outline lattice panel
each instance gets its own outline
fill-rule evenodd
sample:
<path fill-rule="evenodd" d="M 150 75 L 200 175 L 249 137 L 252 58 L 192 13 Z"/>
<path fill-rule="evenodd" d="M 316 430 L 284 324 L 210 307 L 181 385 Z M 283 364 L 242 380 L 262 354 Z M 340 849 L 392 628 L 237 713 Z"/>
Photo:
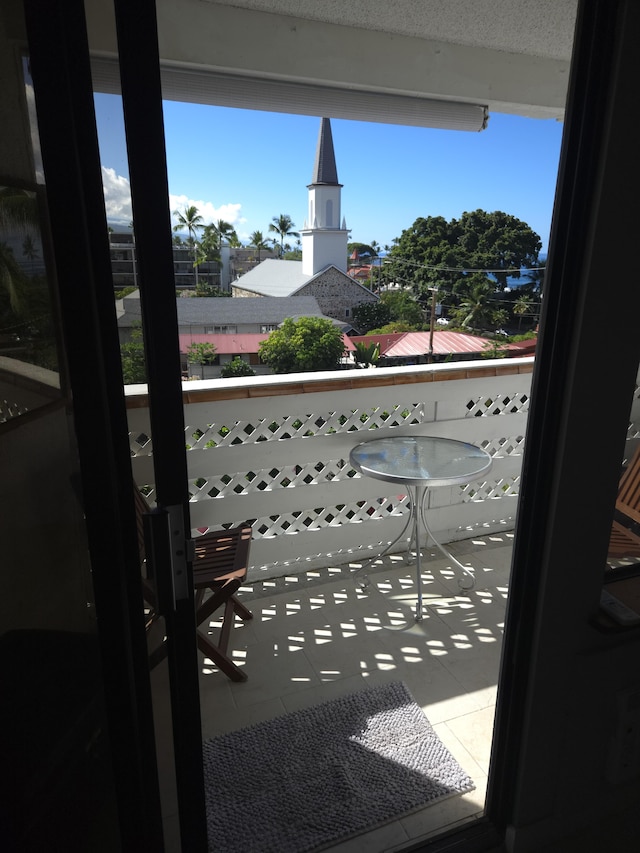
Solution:
<path fill-rule="evenodd" d="M 360 501 L 356 503 L 327 508 L 299 511 L 259 519 L 253 524 L 254 538 L 268 538 L 284 534 L 293 534 L 307 530 L 318 530 L 326 527 L 367 521 L 373 519 L 408 513 L 408 500 L 405 495 L 403 498 L 381 498 L 374 501 Z"/>
<path fill-rule="evenodd" d="M 475 501 L 482 501 L 517 496 L 519 492 L 520 476 L 516 476 L 509 478 L 504 478 L 494 481 L 489 481 L 467 484 L 460 487 L 462 496 L 464 502 Z"/>
<path fill-rule="evenodd" d="M 320 414 L 284 415 L 277 419 L 257 419 L 253 422 L 237 421 L 231 424 L 192 424 L 185 429 L 188 449 L 208 449 L 216 447 L 277 440 L 323 436 L 337 433 L 377 429 L 381 427 L 398 427 L 422 423 L 424 419 L 424 403 L 413 403 L 405 406 L 398 405 L 389 408 L 378 407 Z"/>
<path fill-rule="evenodd" d="M 493 457 L 498 456 L 513 456 L 511 455 L 521 456 L 524 449 L 525 436 L 519 435 L 514 437 L 503 437 L 490 440 L 485 440 L 480 443 L 480 446 Z"/>
<path fill-rule="evenodd" d="M 139 433 L 130 433 L 129 436 L 131 457 L 152 455 L 152 445 L 151 438 L 143 432 Z"/>
<path fill-rule="evenodd" d="M 529 393 L 515 392 L 511 394 L 500 394 L 493 396 L 484 395 L 478 398 L 470 400 L 466 403 L 467 412 L 465 417 L 480 417 L 500 415 L 508 415 L 523 412 L 528 412 L 529 406 Z"/>
<path fill-rule="evenodd" d="M 244 473 L 224 474 L 206 479 L 202 478 L 190 481 L 189 488 L 193 499 L 210 497 L 217 498 L 230 494 L 248 494 L 260 491 L 273 491 L 284 488 L 293 488 L 342 480 L 352 477 L 355 473 L 344 460 L 335 460 L 330 462 L 309 462 L 303 465 L 297 465 L 275 468 L 268 468 Z"/>
<path fill-rule="evenodd" d="M 15 403 L 11 403 L 6 400 L 0 400 L 0 422 L 1 424 L 28 412 L 28 408 Z"/>

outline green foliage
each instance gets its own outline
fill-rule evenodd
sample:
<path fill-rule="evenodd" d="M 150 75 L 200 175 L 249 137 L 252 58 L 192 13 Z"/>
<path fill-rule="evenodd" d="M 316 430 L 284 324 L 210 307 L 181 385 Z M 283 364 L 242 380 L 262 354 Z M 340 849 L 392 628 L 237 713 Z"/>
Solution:
<path fill-rule="evenodd" d="M 210 365 L 215 363 L 217 352 L 215 347 L 212 343 L 206 342 L 200 343 L 191 343 L 187 349 L 186 353 L 189 362 L 196 364 Z"/>
<path fill-rule="evenodd" d="M 359 341 L 355 343 L 354 358 L 356 364 L 365 367 L 369 365 L 374 366 L 378 363 L 380 356 L 380 344 L 376 342 L 369 343 L 369 344 Z"/>
<path fill-rule="evenodd" d="M 391 315 L 389 306 L 381 301 L 360 304 L 354 307 L 352 313 L 353 324 L 361 334 L 366 334 L 371 328 L 383 325 L 391 320 Z"/>
<path fill-rule="evenodd" d="M 481 355 L 483 359 L 507 358 L 507 345 L 500 341 L 494 340 L 484 345 Z"/>
<path fill-rule="evenodd" d="M 371 259 L 378 256 L 378 251 L 379 247 L 358 242 L 351 242 L 347 244 L 348 257 L 350 258 L 354 251 L 356 251 L 359 259 L 360 260 L 365 263 Z"/>
<path fill-rule="evenodd" d="M 126 287 L 119 290 L 114 291 L 114 296 L 116 300 L 122 299 L 137 289 L 132 286 L 130 287 Z"/>
<path fill-rule="evenodd" d="M 252 376 L 256 375 L 255 370 L 248 363 L 238 356 L 235 356 L 232 361 L 224 366 L 221 371 L 221 378 L 228 378 Z"/>
<path fill-rule="evenodd" d="M 389 334 L 414 331 L 414 327 L 409 324 L 398 321 L 392 321 L 379 328 L 370 330 L 367 334 Z"/>
<path fill-rule="evenodd" d="M 442 217 L 418 218 L 395 242 L 385 266 L 389 277 L 398 283 L 410 286 L 416 295 L 426 296 L 430 287 L 437 286 L 441 294 L 439 301 L 443 302 L 451 309 L 458 309 L 457 320 L 464 319 L 466 328 L 491 327 L 490 313 L 498 307 L 474 308 L 470 303 L 478 303 L 479 285 L 484 284 L 495 294 L 501 295 L 507 286 L 509 278 L 521 278 L 520 269 L 539 267 L 540 238 L 526 223 L 501 211 L 489 212 L 476 209 L 448 222 Z M 539 285 L 539 275 L 533 271 L 527 277 L 533 280 L 525 286 L 532 288 Z M 466 313 L 462 314 L 462 303 L 466 303 Z"/>
<path fill-rule="evenodd" d="M 284 239 L 289 236 L 300 237 L 299 232 L 294 230 L 295 224 L 288 214 L 281 214 L 278 216 L 274 216 L 269 226 L 269 231 L 278 234 L 279 240 L 280 257 L 283 258 L 284 254 Z"/>
<path fill-rule="evenodd" d="M 229 222 L 220 219 L 216 222 L 204 226 L 198 262 L 199 264 L 206 260 L 211 261 L 219 261 L 221 245 L 226 242 L 233 246 L 238 243 L 238 238 L 235 230 Z"/>
<path fill-rule="evenodd" d="M 190 292 L 196 297 L 205 297 L 210 298 L 217 297 L 230 296 L 231 292 L 222 292 L 217 285 L 211 284 L 205 281 L 199 280 L 194 291 Z"/>
<path fill-rule="evenodd" d="M 381 303 L 389 307 L 390 321 L 396 321 L 410 325 L 417 331 L 421 330 L 424 324 L 424 318 L 422 309 L 420 305 L 412 294 L 403 290 L 401 291 L 387 291 L 381 295 Z"/>
<path fill-rule="evenodd" d="M 280 328 L 270 333 L 269 337 L 260 343 L 259 350 L 260 357 L 277 374 L 321 370 L 329 370 L 337 368 L 345 349 L 342 332 L 327 319 L 314 317 L 303 317 L 297 320 L 286 318 Z"/>
<path fill-rule="evenodd" d="M 141 326 L 137 326 L 132 329 L 130 342 L 121 344 L 121 357 L 123 377 L 124 384 L 137 384 L 147 382 L 144 348 Z"/>

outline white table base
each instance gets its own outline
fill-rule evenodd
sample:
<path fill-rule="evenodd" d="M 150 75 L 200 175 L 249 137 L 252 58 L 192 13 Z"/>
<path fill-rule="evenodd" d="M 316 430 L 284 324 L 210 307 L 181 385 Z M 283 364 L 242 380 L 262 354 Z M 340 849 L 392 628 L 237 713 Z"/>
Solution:
<path fill-rule="evenodd" d="M 380 555 L 370 559 L 361 567 L 354 572 L 354 577 L 364 571 L 374 560 L 378 560 L 390 553 L 395 546 L 405 537 L 407 530 L 411 525 L 411 534 L 409 538 L 409 551 L 411 551 L 411 545 L 415 543 L 416 563 L 416 579 L 417 597 L 415 621 L 420 622 L 423 618 L 422 561 L 420 542 L 420 523 L 424 528 L 427 536 L 423 546 L 428 546 L 429 540 L 449 559 L 461 570 L 463 576 L 458 579 L 458 585 L 461 590 L 472 590 L 475 584 L 475 579 L 471 570 L 455 558 L 436 538 L 429 527 L 426 516 L 426 500 L 429 486 L 421 485 L 408 485 L 408 492 L 410 499 L 410 513 L 401 533 L 386 547 Z M 369 584 L 368 574 L 364 574 L 360 583 L 361 588 L 365 591 Z"/>

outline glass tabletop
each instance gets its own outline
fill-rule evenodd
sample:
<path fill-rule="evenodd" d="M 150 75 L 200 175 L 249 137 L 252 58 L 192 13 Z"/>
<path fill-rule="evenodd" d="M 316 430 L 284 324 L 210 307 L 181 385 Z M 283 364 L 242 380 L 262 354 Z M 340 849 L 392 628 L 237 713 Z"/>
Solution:
<path fill-rule="evenodd" d="M 493 461 L 486 451 L 472 444 L 447 438 L 423 436 L 399 436 L 371 440 L 355 446 L 350 453 L 350 463 L 360 473 L 382 480 L 413 485 L 437 486 L 462 484 L 471 482 L 489 471 Z"/>

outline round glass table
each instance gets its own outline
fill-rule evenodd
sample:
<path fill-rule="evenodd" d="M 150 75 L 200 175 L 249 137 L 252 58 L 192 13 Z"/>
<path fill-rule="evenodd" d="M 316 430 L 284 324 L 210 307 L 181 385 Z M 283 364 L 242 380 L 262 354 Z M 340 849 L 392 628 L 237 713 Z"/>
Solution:
<path fill-rule="evenodd" d="M 442 553 L 460 568 L 463 574 L 459 582 L 460 588 L 471 589 L 474 584 L 473 574 L 454 557 L 435 537 L 429 527 L 426 515 L 426 496 L 429 488 L 467 484 L 484 476 L 492 466 L 491 456 L 484 450 L 472 444 L 452 439 L 428 436 L 393 436 L 360 443 L 351 449 L 349 460 L 355 471 L 370 477 L 407 486 L 410 503 L 410 513 L 402 532 L 379 556 L 385 556 L 405 536 L 411 524 L 412 528 L 409 549 L 414 541 L 416 554 L 416 584 L 417 588 L 416 621 L 421 621 L 423 612 L 420 540 L 420 521 L 427 535 L 426 545 L 431 540 Z M 363 586 L 367 585 L 368 581 L 365 576 Z"/>

